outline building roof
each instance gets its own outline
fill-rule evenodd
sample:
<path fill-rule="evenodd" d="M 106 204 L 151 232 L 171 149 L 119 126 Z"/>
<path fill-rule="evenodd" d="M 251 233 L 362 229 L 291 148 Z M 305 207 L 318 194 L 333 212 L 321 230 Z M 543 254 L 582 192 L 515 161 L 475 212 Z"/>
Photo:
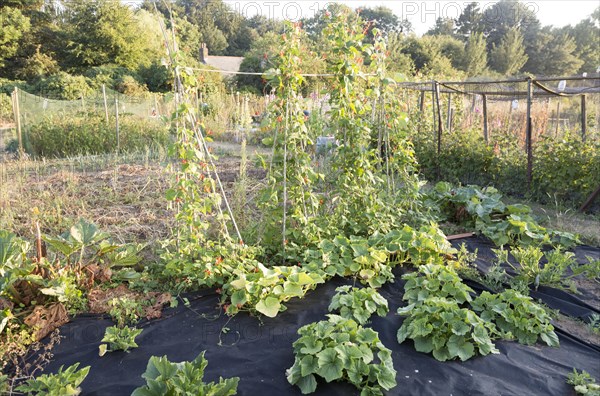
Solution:
<path fill-rule="evenodd" d="M 243 57 L 223 56 L 209 56 L 204 59 L 204 63 L 213 67 L 219 70 L 229 72 L 239 72 L 241 64 L 244 58 Z M 226 72 L 222 74 L 227 74 Z"/>

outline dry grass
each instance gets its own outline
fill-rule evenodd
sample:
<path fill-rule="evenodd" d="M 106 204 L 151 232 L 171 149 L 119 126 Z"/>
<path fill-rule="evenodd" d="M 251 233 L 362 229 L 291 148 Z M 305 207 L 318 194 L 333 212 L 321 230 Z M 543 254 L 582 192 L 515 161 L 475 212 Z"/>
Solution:
<path fill-rule="evenodd" d="M 35 222 L 39 221 L 43 233 L 50 235 L 60 235 L 81 217 L 93 222 L 119 242 L 137 242 L 151 245 L 170 236 L 175 225 L 174 216 L 165 197 L 165 191 L 169 187 L 171 180 L 164 156 L 142 155 L 137 157 L 108 158 L 104 156 L 48 161 L 29 161 L 0 163 L 0 229 L 7 229 L 28 240 L 33 240 Z M 239 145 L 217 143 L 212 145 L 213 151 L 219 156 L 218 169 L 227 194 L 230 199 L 239 173 Z M 252 197 L 258 190 L 264 173 L 249 164 L 247 191 Z M 257 149 L 253 148 L 248 150 L 250 158 Z"/>

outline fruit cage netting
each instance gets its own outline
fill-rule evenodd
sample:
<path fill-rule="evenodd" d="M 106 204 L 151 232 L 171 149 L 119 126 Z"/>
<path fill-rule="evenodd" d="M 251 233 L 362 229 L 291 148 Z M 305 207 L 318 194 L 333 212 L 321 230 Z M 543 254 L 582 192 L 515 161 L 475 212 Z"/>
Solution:
<path fill-rule="evenodd" d="M 137 95 L 128 95 L 106 88 L 102 88 L 76 100 L 57 100 L 31 94 L 20 89 L 15 89 L 12 95 L 12 104 L 14 109 L 17 139 L 20 146 L 26 146 L 29 132 L 35 127 L 41 123 L 55 119 L 101 117 L 118 129 L 118 117 L 135 117 L 148 120 L 160 120 L 162 116 L 169 116 L 174 110 L 175 103 L 173 94 L 167 94 L 149 93 Z"/>
<path fill-rule="evenodd" d="M 505 170 L 514 179 L 505 183 L 495 180 L 495 185 L 508 193 L 522 194 L 526 190 L 535 189 L 535 151 L 546 142 L 559 141 L 567 136 L 589 145 L 597 144 L 600 139 L 600 73 L 589 76 L 524 78 L 499 80 L 445 81 L 406 82 L 397 84 L 399 94 L 404 98 L 415 129 L 416 144 L 427 142 L 433 158 L 430 165 L 432 178 L 449 179 L 447 173 L 454 170 L 443 165 L 438 158 L 446 156 L 458 140 L 468 147 L 477 145 L 481 151 L 488 150 L 499 158 L 510 151 L 514 168 Z M 502 179 L 497 175 L 483 175 L 479 166 L 474 166 L 459 177 L 449 177 L 465 184 L 487 184 L 494 179 Z M 582 204 L 586 197 L 578 196 L 567 199 Z M 596 181 L 594 188 L 599 186 L 600 181 Z"/>

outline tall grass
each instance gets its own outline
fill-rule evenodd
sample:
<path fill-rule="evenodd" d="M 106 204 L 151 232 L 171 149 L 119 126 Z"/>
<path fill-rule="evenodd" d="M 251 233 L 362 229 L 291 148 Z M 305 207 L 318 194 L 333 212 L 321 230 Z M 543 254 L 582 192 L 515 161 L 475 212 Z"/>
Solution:
<path fill-rule="evenodd" d="M 168 126 L 162 122 L 154 119 L 148 120 L 130 116 L 122 116 L 119 121 L 119 135 L 117 141 L 116 122 L 114 118 L 107 123 L 103 116 L 92 115 L 81 117 L 49 118 L 31 127 L 26 135 L 26 151 L 35 157 L 58 158 L 81 155 L 93 155 L 116 152 L 118 147 L 119 152 L 129 152 L 142 151 L 148 148 L 166 147 L 170 140 Z"/>

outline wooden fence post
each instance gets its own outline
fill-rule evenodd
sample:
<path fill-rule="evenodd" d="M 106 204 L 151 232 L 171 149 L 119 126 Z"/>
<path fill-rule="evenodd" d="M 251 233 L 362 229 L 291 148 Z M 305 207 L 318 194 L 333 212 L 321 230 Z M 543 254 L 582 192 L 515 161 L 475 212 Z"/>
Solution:
<path fill-rule="evenodd" d="M 452 114 L 452 104 L 451 100 L 452 94 L 450 93 L 448 93 L 448 97 L 447 114 L 447 129 L 448 131 L 451 130 L 451 125 L 452 117 L 451 112 Z"/>
<path fill-rule="evenodd" d="M 533 95 L 532 84 L 532 79 L 528 77 L 527 84 L 527 98 L 526 139 L 527 166 L 527 185 L 528 191 L 531 191 L 533 161 L 532 144 L 532 126 L 531 111 Z"/>
<path fill-rule="evenodd" d="M 558 98 L 557 103 L 556 116 L 555 121 L 556 119 L 555 133 L 555 137 L 558 137 L 558 133 L 560 121 L 560 98 Z"/>
<path fill-rule="evenodd" d="M 107 124 L 109 123 L 109 115 L 107 101 L 105 85 L 103 84 L 102 86 L 103 100 L 105 112 L 105 116 Z"/>
<path fill-rule="evenodd" d="M 483 109 L 483 131 L 485 143 L 487 144 L 489 143 L 488 124 L 487 100 L 487 95 L 483 93 L 482 97 Z"/>
<path fill-rule="evenodd" d="M 586 101 L 586 95 L 582 95 L 581 98 L 581 124 L 582 131 L 581 133 L 582 139 L 585 143 L 586 137 L 587 122 Z"/>
<path fill-rule="evenodd" d="M 19 158 L 22 158 L 23 150 L 22 128 L 21 125 L 20 108 L 18 94 L 18 89 L 16 86 L 13 93 L 13 105 L 15 121 L 17 132 L 18 143 L 19 149 Z"/>
<path fill-rule="evenodd" d="M 118 98 L 115 97 L 115 105 L 116 125 L 116 133 L 117 153 L 119 152 L 120 144 L 120 134 L 119 115 L 119 103 Z"/>
<path fill-rule="evenodd" d="M 437 119 L 438 123 L 437 128 L 437 153 L 436 164 L 437 178 L 441 180 L 441 166 L 440 162 L 441 146 L 442 133 L 443 129 L 443 125 L 440 102 L 440 90 L 438 81 L 433 83 L 435 88 L 434 93 L 435 98 L 434 105 L 434 111 L 437 111 Z M 435 115 L 434 118 L 435 121 Z M 435 122 L 434 125 L 435 128 Z"/>

